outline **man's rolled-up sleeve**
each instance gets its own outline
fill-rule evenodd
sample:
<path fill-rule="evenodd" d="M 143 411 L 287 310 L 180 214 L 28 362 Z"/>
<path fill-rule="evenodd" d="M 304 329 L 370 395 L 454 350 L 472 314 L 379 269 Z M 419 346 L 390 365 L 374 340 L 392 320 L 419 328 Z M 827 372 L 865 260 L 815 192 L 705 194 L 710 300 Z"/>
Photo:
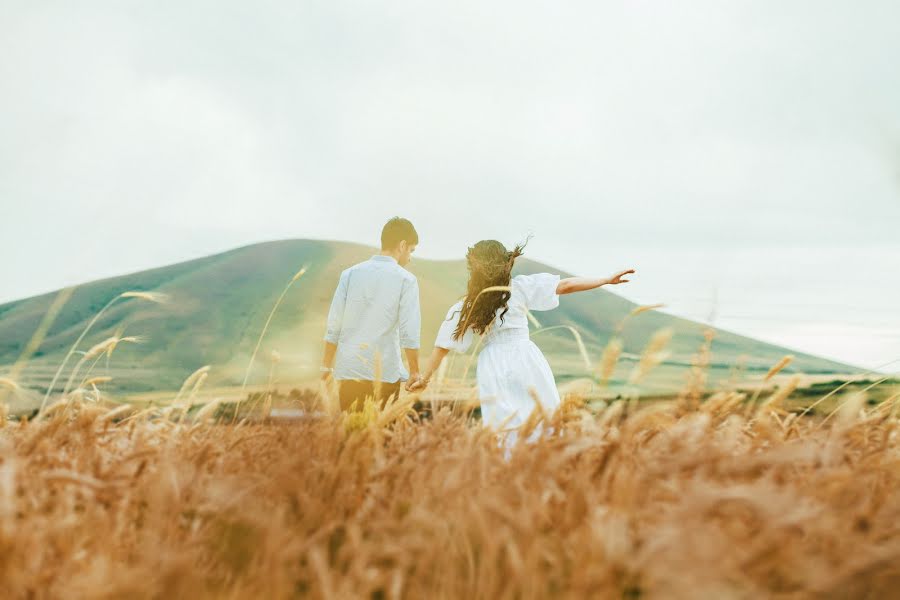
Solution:
<path fill-rule="evenodd" d="M 330 309 L 328 314 L 325 341 L 337 345 L 339 340 L 342 327 L 347 295 L 347 283 L 348 275 L 346 270 L 340 276 L 337 288 L 334 294 Z"/>
<path fill-rule="evenodd" d="M 399 312 L 399 334 L 401 347 L 408 349 L 418 349 L 420 345 L 420 330 L 421 318 L 419 296 L 418 280 L 412 279 L 404 282 L 401 294 Z"/>

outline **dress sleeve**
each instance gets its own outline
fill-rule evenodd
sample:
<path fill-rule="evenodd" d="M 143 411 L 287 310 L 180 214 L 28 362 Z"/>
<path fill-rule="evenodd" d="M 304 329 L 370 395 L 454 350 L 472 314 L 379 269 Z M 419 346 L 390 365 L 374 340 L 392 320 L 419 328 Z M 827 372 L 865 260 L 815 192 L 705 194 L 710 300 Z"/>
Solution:
<path fill-rule="evenodd" d="M 474 335 L 471 329 L 466 332 L 460 340 L 453 340 L 453 334 L 459 322 L 462 306 L 462 300 L 451 307 L 441 324 L 434 346 L 461 353 L 465 353 L 471 345 Z"/>
<path fill-rule="evenodd" d="M 543 311 L 555 309 L 559 306 L 559 296 L 556 291 L 560 281 L 560 276 L 547 273 L 541 273 L 532 275 L 517 275 L 512 282 L 513 291 L 518 293 L 528 309 L 532 311 Z"/>

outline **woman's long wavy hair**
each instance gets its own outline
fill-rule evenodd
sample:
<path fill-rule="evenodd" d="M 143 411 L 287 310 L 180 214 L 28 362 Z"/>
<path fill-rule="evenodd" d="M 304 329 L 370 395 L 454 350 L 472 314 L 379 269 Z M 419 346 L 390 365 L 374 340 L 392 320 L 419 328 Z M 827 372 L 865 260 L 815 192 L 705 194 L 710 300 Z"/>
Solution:
<path fill-rule="evenodd" d="M 453 339 L 461 339 L 467 330 L 471 329 L 479 334 L 484 334 L 498 315 L 501 323 L 508 310 L 507 304 L 511 296 L 510 291 L 493 291 L 481 293 L 485 289 L 497 286 L 509 287 L 511 280 L 511 273 L 515 260 L 523 254 L 525 244 L 517 245 L 512 251 L 508 251 L 503 244 L 495 240 L 483 240 L 469 248 L 466 256 L 469 275 L 466 295 L 460 313 L 459 321 L 453 335 Z"/>

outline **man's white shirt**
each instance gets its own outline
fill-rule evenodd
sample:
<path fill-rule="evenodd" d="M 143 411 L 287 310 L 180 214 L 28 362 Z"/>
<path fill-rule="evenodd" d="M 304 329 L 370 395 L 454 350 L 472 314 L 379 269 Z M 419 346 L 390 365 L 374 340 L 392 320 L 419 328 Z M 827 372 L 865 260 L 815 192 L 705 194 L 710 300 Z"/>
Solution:
<path fill-rule="evenodd" d="M 420 326 L 421 320 L 418 285 L 414 275 L 399 265 L 391 256 L 375 255 L 369 260 L 358 264 L 342 272 L 329 312 L 325 340 L 338 346 L 334 366 L 334 377 L 338 380 L 374 380 L 377 372 L 382 382 L 391 383 L 408 379 L 409 374 L 402 361 L 401 349 L 418 349 L 420 344 Z"/>

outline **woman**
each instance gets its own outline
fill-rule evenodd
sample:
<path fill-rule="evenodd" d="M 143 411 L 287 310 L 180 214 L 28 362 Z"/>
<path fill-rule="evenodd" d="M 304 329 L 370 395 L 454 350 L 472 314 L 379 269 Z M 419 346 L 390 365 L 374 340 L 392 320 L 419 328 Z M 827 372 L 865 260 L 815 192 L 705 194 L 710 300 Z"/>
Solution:
<path fill-rule="evenodd" d="M 476 333 L 483 335 L 484 346 L 478 358 L 477 376 L 483 424 L 508 433 L 507 445 L 515 444 L 517 429 L 525 423 L 538 401 L 545 414 L 550 415 L 561 402 L 550 367 L 542 353 L 529 337 L 527 311 L 542 311 L 554 309 L 559 305 L 559 296 L 627 282 L 623 277 L 635 271 L 623 271 L 608 279 L 575 277 L 562 279 L 557 275 L 546 273 L 510 277 L 515 261 L 522 254 L 523 246 L 516 246 L 511 252 L 496 240 L 483 240 L 468 249 L 467 256 L 469 278 L 466 297 L 451 307 L 438 333 L 433 354 L 421 379 L 408 387 L 413 391 L 423 391 L 449 351 L 466 353 Z"/>

